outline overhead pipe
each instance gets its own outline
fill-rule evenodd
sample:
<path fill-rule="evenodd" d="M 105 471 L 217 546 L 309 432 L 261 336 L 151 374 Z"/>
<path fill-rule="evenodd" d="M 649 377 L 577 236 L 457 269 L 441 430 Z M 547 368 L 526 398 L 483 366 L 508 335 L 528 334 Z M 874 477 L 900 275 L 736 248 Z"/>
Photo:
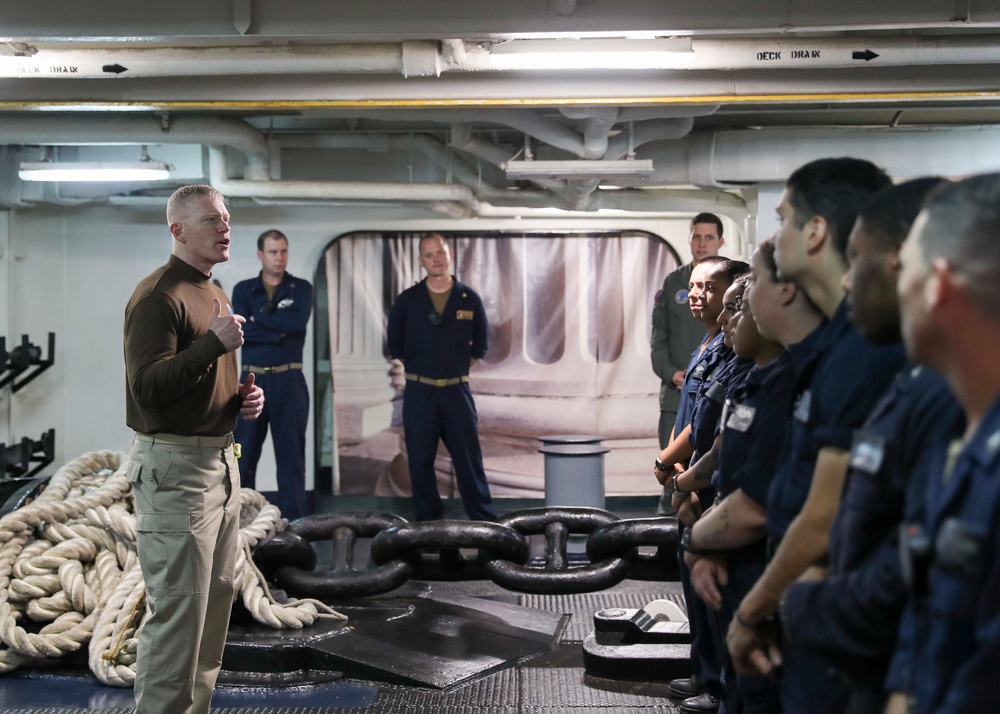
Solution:
<path fill-rule="evenodd" d="M 245 121 L 233 118 L 180 116 L 165 118 L 146 115 L 122 114 L 100 114 L 100 121 L 81 121 L 81 115 L 33 114 L 29 116 L 0 114 L 0 144 L 45 145 L 113 145 L 180 144 L 222 145 L 234 148 L 246 156 L 245 176 L 255 180 L 266 180 L 269 176 L 268 150 L 264 135 Z"/>
<path fill-rule="evenodd" d="M 719 110 L 720 104 L 707 104 L 705 105 L 675 106 L 628 106 L 620 108 L 618 120 L 622 122 L 645 122 L 656 119 L 669 119 L 692 118 L 710 116 Z"/>
<path fill-rule="evenodd" d="M 42 48 L 30 56 L 0 58 L 0 78 L 106 79 L 140 77 L 232 76 L 276 74 L 397 74 L 405 76 L 438 76 L 446 63 L 436 41 L 407 41 L 400 43 L 369 43 L 326 45 L 298 44 L 275 46 L 235 47 L 227 46 L 174 48 L 82 49 Z"/>
<path fill-rule="evenodd" d="M 505 162 L 514 158 L 519 152 L 479 138 L 472 135 L 472 124 L 467 122 L 452 123 L 449 140 L 450 146 L 483 159 L 494 165 L 499 166 Z"/>
<path fill-rule="evenodd" d="M 471 124 L 465 123 L 457 123 L 452 125 L 449 142 L 452 147 L 470 154 L 484 160 L 497 167 L 514 158 L 520 152 L 472 136 Z M 536 178 L 531 181 L 536 185 L 550 191 L 557 195 L 563 196 L 567 182 L 561 180 Z"/>
<path fill-rule="evenodd" d="M 636 155 L 654 162 L 653 176 L 633 181 L 618 180 L 619 185 L 693 185 L 708 188 L 729 188 L 768 182 L 783 182 L 796 169 L 812 160 L 833 156 L 858 156 L 872 161 L 896 178 L 917 177 L 929 173 L 958 176 L 1000 170 L 1000 127 L 900 128 L 775 127 L 749 130 L 715 130 L 689 133 L 681 121 L 635 123 L 634 146 L 643 146 Z M 628 139 L 620 136 L 611 140 L 606 158 L 612 160 L 622 158 Z M 574 196 L 566 195 L 568 202 L 586 211 L 595 204 L 584 200 L 584 190 Z M 621 194 L 617 192 L 599 192 L 600 196 Z"/>
<path fill-rule="evenodd" d="M 568 118 L 583 119 L 589 123 L 591 150 L 602 152 L 595 157 L 610 160 L 618 160 L 627 155 L 629 137 L 623 133 L 609 141 L 608 133 L 615 122 L 608 123 L 613 115 L 611 111 L 602 112 L 600 108 L 581 108 L 577 110 L 566 108 L 561 110 Z M 694 124 L 693 115 L 682 118 L 656 119 L 633 124 L 632 149 L 652 141 L 681 138 L 691 132 Z M 472 137 L 470 127 L 466 124 L 452 124 L 452 145 L 499 165 L 512 158 L 507 149 Z M 600 186 L 600 179 L 570 181 L 552 180 L 533 180 L 537 185 L 542 186 L 562 197 L 570 208 L 580 209 L 586 206 L 590 196 Z"/>
<path fill-rule="evenodd" d="M 529 136 L 550 145 L 582 158 L 587 158 L 587 154 L 582 137 L 577 131 L 535 111 L 515 109 L 492 109 L 489 114 L 491 123 L 498 123 L 520 131 Z"/>
<path fill-rule="evenodd" d="M 968 36 L 884 35 L 805 37 L 787 35 L 779 38 L 720 38 L 716 39 L 688 38 L 689 46 L 682 50 L 667 46 L 669 40 L 605 38 L 549 40 L 520 39 L 502 43 L 499 55 L 494 55 L 487 43 L 466 47 L 466 60 L 462 66 L 447 69 L 470 71 L 552 71 L 552 67 L 539 68 L 539 64 L 548 60 L 557 60 L 563 53 L 577 56 L 558 71 L 591 71 L 603 69 L 648 70 L 705 70 L 838 69 L 863 66 L 877 59 L 877 66 L 914 66 L 1000 63 L 1000 43 L 996 34 Z M 787 33 L 787 28 L 773 28 L 774 33 Z"/>
<path fill-rule="evenodd" d="M 32 78 L 85 79 L 103 78 L 329 74 L 395 74 L 405 76 L 438 76 L 445 72 L 543 71 L 530 56 L 520 66 L 509 42 L 504 42 L 504 62 L 498 62 L 490 50 L 491 44 L 448 40 L 408 40 L 397 43 L 287 44 L 276 46 L 227 46 L 168 48 L 98 48 L 32 47 L 21 56 L 0 56 L 0 78 Z M 865 66 L 871 62 L 884 67 L 1000 63 L 1000 38 L 996 34 L 967 36 L 896 35 L 827 37 L 733 38 L 703 39 L 691 36 L 688 51 L 649 51 L 648 60 L 629 69 L 678 70 L 767 70 L 781 68 L 834 69 Z M 604 52 L 616 60 L 654 40 L 596 39 L 555 41 L 571 50 L 574 43 L 587 48 L 585 54 L 598 58 Z M 532 54 L 532 42 L 543 42 L 551 49 L 553 40 L 518 39 L 526 54 Z M 599 58 L 579 72 L 602 68 Z M 772 28 L 773 33 L 787 32 L 788 28 Z M 821 27 L 817 32 L 832 32 Z"/>
<path fill-rule="evenodd" d="M 408 202 L 408 207 L 421 207 L 433 212 L 457 219 L 465 219 L 479 214 L 480 206 L 475 214 L 468 206 L 452 201 L 432 201 L 428 202 Z M 303 206 L 314 207 L 319 205 L 340 207 L 349 202 L 337 199 L 313 199 L 309 200 L 293 198 L 275 198 L 253 197 L 251 199 L 255 204 L 263 206 Z M 349 205 L 359 205 L 360 201 L 351 201 Z M 382 205 L 376 202 L 372 202 L 373 206 Z"/>
<path fill-rule="evenodd" d="M 225 171 L 225 159 L 220 150 L 210 150 L 210 175 L 213 186 L 232 196 L 255 196 L 423 201 L 454 201 L 475 209 L 479 203 L 472 189 L 465 185 L 349 182 L 270 181 L 268 153 L 266 139 L 258 130 L 240 119 L 189 117 L 180 116 L 164 120 L 155 117 L 127 115 L 114 116 L 102 115 L 102 122 L 82 123 L 79 118 L 60 115 L 34 115 L 30 116 L 0 116 L 0 144 L 79 145 L 104 145 L 174 143 L 228 146 L 240 150 L 246 157 L 243 180 L 230 180 Z M 483 199 L 515 205 L 549 206 L 553 198 L 539 192 L 523 195 L 516 191 L 507 191 L 484 183 L 476 187 Z M 428 137 L 414 139 L 414 147 L 435 155 L 437 163 L 446 164 L 446 147 L 440 142 L 434 143 Z M 469 166 L 460 160 L 453 166 L 456 176 L 471 184 L 478 178 Z M 402 150 L 400 137 L 395 137 L 395 150 Z"/>
<path fill-rule="evenodd" d="M 946 129 L 898 128 L 779 128 L 696 132 L 683 138 L 644 144 L 638 155 L 654 161 L 654 175 L 636 185 L 694 185 L 713 189 L 785 180 L 790 173 L 808 161 L 826 156 L 853 155 L 870 159 L 896 178 L 919 176 L 931 171 L 945 176 L 1000 170 L 1000 127 L 950 127 Z M 468 185 L 342 182 L 267 181 L 266 143 L 262 134 L 241 120 L 189 117 L 172 118 L 165 129 L 157 118 L 129 115 L 102 117 L 102 122 L 81 122 L 79 116 L 33 115 L 29 117 L 0 115 L 0 144 L 78 145 L 179 143 L 227 145 L 245 152 L 247 159 L 243 180 L 230 179 L 225 170 L 225 160 L 220 149 L 210 151 L 211 178 L 223 191 L 235 196 L 458 202 L 478 213 L 482 202 L 538 207 L 564 204 L 556 197 L 540 190 L 528 194 L 479 182 L 478 172 L 466 162 L 449 153 L 444 143 L 432 137 L 414 139 L 404 136 L 386 139 L 387 150 L 407 150 L 411 144 L 443 165 L 451 165 L 454 178 L 476 186 L 479 193 Z M 649 199 L 629 198 L 631 194 L 646 196 L 646 192 L 601 192 L 591 200 L 574 202 L 590 210 L 612 200 L 625 203 Z M 677 124 L 650 122 L 648 136 L 640 123 L 635 125 L 641 141 L 683 127 L 679 119 Z M 608 151 L 622 149 L 617 140 L 611 140 Z"/>
<path fill-rule="evenodd" d="M 583 121 L 583 157 L 587 159 L 599 159 L 604 155 L 607 149 L 609 138 L 608 134 L 618 121 L 619 111 L 618 107 L 579 107 L 569 106 L 560 108 L 560 112 L 568 118 Z"/>
<path fill-rule="evenodd" d="M 276 180 L 233 179 L 228 176 L 225 156 L 221 147 L 209 147 L 209 178 L 211 185 L 228 197 L 259 197 L 280 198 L 400 201 L 428 202 L 433 201 L 452 201 L 461 203 L 474 209 L 478 203 L 472 191 L 467 186 L 454 184 L 434 184 L 383 182 Z"/>
<path fill-rule="evenodd" d="M 870 160 L 896 178 L 918 177 L 931 172 L 939 175 L 956 176 L 1000 170 L 1000 127 L 899 128 L 774 127 L 748 130 L 715 130 L 695 132 L 671 139 L 671 134 L 683 132 L 683 127 L 651 121 L 647 126 L 636 124 L 636 146 L 642 145 L 636 156 L 654 161 L 654 174 L 640 179 L 619 179 L 615 182 L 623 186 L 693 185 L 708 188 L 722 189 L 772 182 L 784 182 L 793 171 L 812 160 L 833 156 L 855 156 Z M 567 194 L 567 201 L 581 210 L 593 210 L 595 204 L 585 197 L 586 189 L 596 181 L 582 183 L 575 195 Z M 621 159 L 627 139 L 616 137 L 609 145 L 608 159 Z M 595 196 L 624 194 L 600 191 Z"/>
<path fill-rule="evenodd" d="M 631 139 L 625 131 L 609 140 L 608 147 L 602 158 L 606 160 L 620 160 L 627 155 L 630 141 L 633 150 L 650 142 L 657 141 L 680 139 L 690 134 L 694 126 L 694 118 L 662 119 L 633 123 Z"/>
<path fill-rule="evenodd" d="M 420 133 L 406 134 L 379 134 L 351 133 L 345 134 L 302 135 L 289 134 L 281 136 L 279 142 L 283 148 L 361 149 L 371 151 L 387 151 L 404 152 L 413 149 L 421 152 L 439 166 L 450 171 L 453 178 L 471 190 L 477 199 L 496 205 L 510 205 L 526 207 L 547 207 L 552 205 L 554 196 L 550 192 L 515 190 L 496 186 L 482 179 L 478 172 L 463 159 L 450 152 L 446 144 L 432 136 Z"/>
<path fill-rule="evenodd" d="M 598 211 L 618 211 L 661 215 L 670 213 L 689 214 L 706 211 L 730 217 L 738 224 L 743 224 L 747 215 L 747 203 L 738 195 L 722 191 L 691 189 L 622 189 L 597 192 L 583 208 L 569 211 L 584 214 L 593 214 Z M 482 217 L 512 217 L 525 215 L 520 209 L 513 207 L 501 207 L 485 204 L 479 208 L 478 215 Z"/>

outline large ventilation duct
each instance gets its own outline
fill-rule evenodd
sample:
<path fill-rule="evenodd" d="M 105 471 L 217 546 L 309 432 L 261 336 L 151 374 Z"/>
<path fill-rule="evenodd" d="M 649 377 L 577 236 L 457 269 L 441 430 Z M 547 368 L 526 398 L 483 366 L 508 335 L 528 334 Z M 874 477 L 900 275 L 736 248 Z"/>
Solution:
<path fill-rule="evenodd" d="M 896 180 L 927 175 L 960 176 L 1000 170 L 1000 127 L 951 127 L 944 129 L 898 128 L 775 128 L 753 130 L 696 132 L 681 140 L 648 145 L 640 157 L 654 160 L 655 172 L 647 183 L 665 185 L 689 184 L 704 187 L 724 187 L 773 182 L 784 182 L 793 171 L 809 161 L 827 157 L 852 156 L 871 160 Z"/>

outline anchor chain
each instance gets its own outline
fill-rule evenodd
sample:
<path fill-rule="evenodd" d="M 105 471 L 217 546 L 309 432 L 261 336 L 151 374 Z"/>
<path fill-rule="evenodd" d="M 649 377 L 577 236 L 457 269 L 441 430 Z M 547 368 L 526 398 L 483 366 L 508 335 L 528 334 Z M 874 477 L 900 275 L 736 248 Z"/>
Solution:
<path fill-rule="evenodd" d="M 596 508 L 566 507 L 525 509 L 507 514 L 494 522 L 448 520 L 411 523 L 391 513 L 345 513 L 308 516 L 292 522 L 287 529 L 256 549 L 253 560 L 267 578 L 294 597 L 326 600 L 370 596 L 388 592 L 411 580 L 465 580 L 488 579 L 508 590 L 539 594 L 574 594 L 604 590 L 630 577 L 645 580 L 678 580 L 676 518 L 661 517 L 621 519 L 608 511 Z M 333 546 L 331 569 L 316 571 L 317 559 L 312 543 L 329 540 Z M 546 557 L 530 560 L 530 537 L 544 537 Z M 356 552 L 365 546 L 361 539 L 370 540 L 364 568 L 355 567 Z M 568 545 L 585 537 L 585 553 L 569 552 Z"/>

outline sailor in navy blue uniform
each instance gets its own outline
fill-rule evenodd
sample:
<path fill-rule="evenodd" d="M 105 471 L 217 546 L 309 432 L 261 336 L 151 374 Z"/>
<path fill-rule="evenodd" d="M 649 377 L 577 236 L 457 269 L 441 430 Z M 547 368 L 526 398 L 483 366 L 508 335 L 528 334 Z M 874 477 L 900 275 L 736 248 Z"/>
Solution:
<path fill-rule="evenodd" d="M 241 381 L 252 372 L 258 385 L 267 390 L 268 400 L 259 419 L 250 421 L 239 420 L 233 436 L 243 451 L 239 462 L 242 485 L 256 489 L 256 470 L 264 441 L 270 427 L 276 463 L 277 494 L 266 494 L 280 509 L 283 517 L 293 520 L 312 512 L 305 485 L 305 462 L 306 430 L 309 412 L 309 395 L 303 371 L 303 348 L 313 303 L 313 289 L 310 283 L 287 272 L 288 240 L 281 232 L 273 229 L 263 233 L 258 239 L 258 256 L 263 268 L 257 277 L 240 282 L 234 287 L 232 303 L 234 312 L 245 317 Z"/>
<path fill-rule="evenodd" d="M 1000 174 L 988 174 L 937 187 L 928 197 L 901 250 L 901 271 L 898 287 L 903 337 L 912 360 L 939 371 L 950 385 L 965 413 L 966 425 L 962 438 L 939 450 L 935 471 L 927 482 L 925 519 L 901 529 L 901 565 L 912 590 L 887 684 L 895 692 L 885 711 L 943 714 L 995 711 L 999 700 L 996 674 L 1000 671 L 1000 363 L 996 356 L 1000 348 Z"/>
<path fill-rule="evenodd" d="M 692 272 L 691 297 L 693 314 L 705 324 L 708 333 L 702 349 L 694 353 L 682 387 L 681 404 L 675 429 L 675 440 L 681 440 L 695 459 L 700 455 L 694 452 L 693 418 L 709 384 L 734 356 L 717 321 L 723 311 L 725 294 L 737 277 L 750 269 L 746 263 L 713 256 L 701 260 Z M 692 636 L 691 656 L 694 681 L 705 689 L 702 693 L 685 698 L 680 707 L 681 714 L 702 714 L 718 710 L 722 699 L 721 656 L 713 637 L 707 608 L 695 595 L 690 583 L 690 573 L 683 561 L 683 553 L 679 551 L 681 579 L 685 591 Z M 671 501 L 684 525 L 692 525 L 702 507 L 690 493 L 681 498 L 676 493 Z M 667 690 L 674 696 L 685 696 L 691 688 L 691 680 L 672 681 Z M 713 496 L 710 485 L 699 494 L 704 500 L 704 507 L 710 505 Z M 657 460 L 657 476 L 665 471 L 661 456 L 670 450 L 669 446 Z"/>
<path fill-rule="evenodd" d="M 851 713 L 881 714 L 885 704 L 883 685 L 905 598 L 905 588 L 899 566 L 897 530 L 906 513 L 910 519 L 922 512 L 926 453 L 938 440 L 948 440 L 960 434 L 965 425 L 961 410 L 945 380 L 934 371 L 908 362 L 854 437 L 842 500 L 830 534 L 829 571 L 824 579 L 800 581 L 789 586 L 781 611 L 785 633 L 801 648 L 832 664 L 852 685 Z M 849 239 L 848 255 L 852 266 L 843 279 L 851 300 L 851 318 L 866 339 L 876 344 L 895 344 L 901 340 L 896 284 L 899 271 L 898 250 L 925 197 L 940 179 L 920 179 L 882 190 L 863 207 Z"/>
<path fill-rule="evenodd" d="M 875 346 L 863 339 L 848 318 L 848 308 L 841 283 L 847 268 L 846 241 L 859 209 L 873 194 L 890 184 L 887 175 L 868 161 L 847 158 L 817 160 L 798 169 L 789 179 L 778 206 L 779 226 L 775 239 L 778 274 L 797 283 L 830 320 L 816 337 L 816 349 L 798 372 L 785 457 L 768 492 L 767 527 L 776 549 L 764 573 L 741 603 L 731 625 L 728 644 L 737 671 L 770 673 L 776 660 L 781 662 L 780 691 L 784 714 L 823 714 L 843 711 L 849 692 L 845 684 L 829 667 L 783 641 L 781 656 L 769 661 L 761 654 L 768 644 L 759 631 L 776 614 L 786 587 L 826 555 L 829 529 L 837 509 L 848 461 L 853 430 L 860 426 L 904 362 L 901 348 Z"/>
<path fill-rule="evenodd" d="M 692 581 L 700 597 L 718 612 L 724 633 L 735 609 L 762 572 L 766 563 L 766 530 L 764 516 L 768 489 L 781 453 L 794 378 L 793 362 L 783 346 L 796 346 L 819 325 L 823 317 L 794 283 L 778 281 L 773 258 L 773 241 L 764 241 L 752 257 L 753 270 L 740 312 L 734 319 L 733 346 L 737 354 L 752 358 L 755 365 L 742 384 L 727 392 L 718 450 L 717 467 L 712 478 L 721 500 L 695 524 L 688 539 L 686 559 L 692 567 Z M 725 663 L 724 679 L 728 709 L 749 714 L 770 714 L 779 710 L 777 691 L 772 678 L 734 672 L 729 661 Z"/>
<path fill-rule="evenodd" d="M 443 505 L 438 491 L 435 464 L 439 441 L 443 441 L 452 459 L 459 491 L 467 514 L 471 520 L 495 520 L 496 516 L 484 469 L 478 433 L 478 418 L 469 383 L 470 366 L 486 354 L 488 343 L 488 322 L 483 302 L 477 293 L 451 275 L 451 250 L 441 235 L 431 234 L 420 240 L 420 263 L 427 272 L 426 279 L 402 292 L 391 307 L 388 321 L 387 348 L 390 356 L 401 360 L 405 366 L 406 386 L 403 402 L 403 423 L 413 498 L 414 513 L 417 520 L 434 520 L 443 517 Z"/>

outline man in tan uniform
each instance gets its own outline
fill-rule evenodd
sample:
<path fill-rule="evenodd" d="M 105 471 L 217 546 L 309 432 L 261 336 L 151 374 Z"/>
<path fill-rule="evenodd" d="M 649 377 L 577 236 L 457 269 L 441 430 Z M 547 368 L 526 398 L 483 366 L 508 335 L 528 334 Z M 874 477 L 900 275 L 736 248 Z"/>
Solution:
<path fill-rule="evenodd" d="M 140 634 L 135 689 L 137 714 L 207 714 L 221 662 L 234 594 L 234 573 L 238 550 L 240 484 L 232 433 L 238 417 L 257 419 L 264 403 L 263 391 L 255 385 L 252 373 L 241 386 L 235 352 L 243 342 L 242 316 L 232 314 L 226 294 L 211 281 L 212 267 L 229 259 L 229 214 L 220 193 L 210 186 L 185 186 L 174 193 L 167 204 L 167 216 L 173 251 L 167 263 L 139 282 L 127 306 L 124 325 L 127 424 L 136 431 L 127 471 L 134 490 L 137 519 L 137 552 L 145 581 L 148 618 Z"/>

